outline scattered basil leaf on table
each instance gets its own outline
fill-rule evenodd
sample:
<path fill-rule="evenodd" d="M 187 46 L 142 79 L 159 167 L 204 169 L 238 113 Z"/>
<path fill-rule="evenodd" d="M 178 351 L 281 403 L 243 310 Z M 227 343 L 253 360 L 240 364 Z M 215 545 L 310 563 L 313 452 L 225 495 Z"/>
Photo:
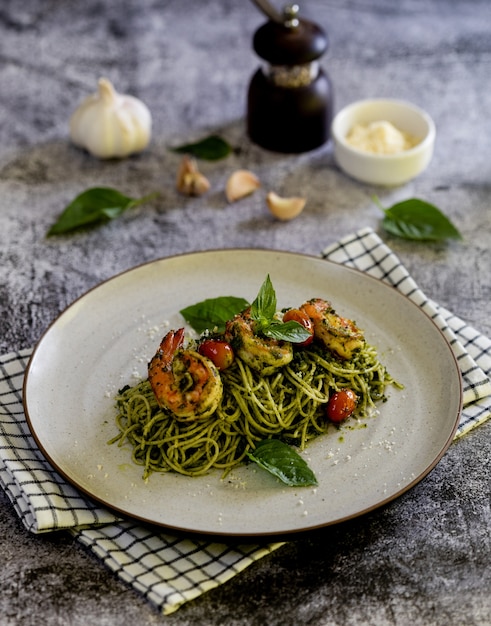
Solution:
<path fill-rule="evenodd" d="M 295 321 L 291 321 L 284 323 L 274 318 L 277 308 L 277 301 L 276 294 L 269 275 L 268 274 L 260 289 L 258 294 L 251 306 L 251 317 L 255 323 L 255 332 L 274 339 L 293 342 L 291 343 L 301 343 L 310 337 L 310 333 L 302 325 Z"/>
<path fill-rule="evenodd" d="M 438 241 L 446 239 L 462 239 L 461 234 L 452 223 L 436 206 L 417 198 L 413 198 L 395 204 L 387 209 L 382 206 L 378 198 L 374 197 L 374 201 L 385 214 L 382 225 L 386 231 L 394 235 L 407 239 L 425 241 Z"/>
<path fill-rule="evenodd" d="M 318 484 L 315 475 L 303 458 L 289 446 L 283 442 L 275 439 L 267 439 L 257 443 L 255 449 L 247 452 L 248 458 L 255 462 L 260 466 L 289 486 L 313 486 Z"/>
<path fill-rule="evenodd" d="M 138 199 L 129 197 L 112 188 L 102 187 L 95 187 L 87 190 L 77 196 L 64 210 L 48 231 L 48 236 L 66 233 L 80 228 L 104 223 L 116 218 L 125 211 L 146 202 L 158 194 L 154 193 Z"/>
<path fill-rule="evenodd" d="M 245 299 L 232 296 L 222 296 L 224 297 L 211 298 L 185 308 L 180 311 L 186 321 L 196 332 L 201 333 L 208 329 L 213 330 L 217 328 L 218 332 L 224 332 L 226 322 L 249 306 L 249 303 Z"/>
<path fill-rule="evenodd" d="M 213 161 L 222 159 L 228 156 L 232 150 L 231 146 L 223 139 L 216 135 L 211 135 L 197 142 L 193 143 L 184 144 L 170 149 L 171 151 L 184 154 L 189 154 L 197 158 L 205 160 Z"/>

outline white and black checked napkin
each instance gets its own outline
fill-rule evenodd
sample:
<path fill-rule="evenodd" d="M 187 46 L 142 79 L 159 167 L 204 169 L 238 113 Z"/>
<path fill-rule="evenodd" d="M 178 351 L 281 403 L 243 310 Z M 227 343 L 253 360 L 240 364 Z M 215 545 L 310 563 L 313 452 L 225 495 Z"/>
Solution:
<path fill-rule="evenodd" d="M 36 534 L 65 528 L 86 546 L 123 580 L 132 586 L 165 614 L 171 613 L 184 603 L 225 582 L 259 559 L 280 547 L 283 543 L 245 544 L 229 541 L 222 543 L 178 537 L 135 522 L 122 519 L 83 496 L 52 469 L 38 450 L 25 421 L 22 403 L 23 375 L 32 350 L 28 349 L 8 354 L 0 358 L 0 483 L 27 529 Z M 491 341 L 424 295 L 398 259 L 373 231 L 367 228 L 343 239 L 325 250 L 322 256 L 335 262 L 360 269 L 392 285 L 414 301 L 431 317 L 447 338 L 457 358 L 463 376 L 464 408 L 456 436 L 460 436 L 485 421 L 491 414 Z"/>

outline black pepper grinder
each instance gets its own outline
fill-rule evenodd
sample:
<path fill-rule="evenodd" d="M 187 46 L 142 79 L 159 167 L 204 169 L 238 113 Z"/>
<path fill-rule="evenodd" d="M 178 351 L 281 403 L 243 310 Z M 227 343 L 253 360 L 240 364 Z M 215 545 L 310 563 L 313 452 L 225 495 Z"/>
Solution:
<path fill-rule="evenodd" d="M 331 82 L 317 61 L 328 48 L 327 35 L 321 27 L 315 23 L 298 17 L 299 7 L 295 5 L 286 6 L 282 13 L 277 12 L 266 0 L 254 0 L 255 4 L 271 19 L 254 32 L 253 49 L 266 63 L 256 71 L 249 86 L 247 108 L 247 131 L 252 141 L 268 150 L 285 153 L 299 153 L 308 151 L 323 145 L 329 138 L 333 107 Z"/>

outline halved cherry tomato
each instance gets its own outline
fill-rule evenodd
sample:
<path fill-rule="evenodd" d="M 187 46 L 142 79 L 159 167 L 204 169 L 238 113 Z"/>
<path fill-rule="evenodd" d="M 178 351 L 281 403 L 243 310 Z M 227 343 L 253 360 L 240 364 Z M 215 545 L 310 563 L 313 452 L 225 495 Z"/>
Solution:
<path fill-rule="evenodd" d="M 358 396 L 350 389 L 343 389 L 333 394 L 330 398 L 327 405 L 326 413 L 329 420 L 335 423 L 340 423 L 346 419 L 352 414 L 356 407 Z"/>
<path fill-rule="evenodd" d="M 313 323 L 309 316 L 301 310 L 297 309 L 288 309 L 283 316 L 283 322 L 294 321 L 300 324 L 310 333 L 310 337 L 303 341 L 304 342 L 293 344 L 296 346 L 304 347 L 308 345 L 313 342 L 314 336 L 314 330 Z"/>
<path fill-rule="evenodd" d="M 203 356 L 208 357 L 221 372 L 233 363 L 235 356 L 232 346 L 227 341 L 216 339 L 207 339 L 200 344 L 197 351 Z"/>

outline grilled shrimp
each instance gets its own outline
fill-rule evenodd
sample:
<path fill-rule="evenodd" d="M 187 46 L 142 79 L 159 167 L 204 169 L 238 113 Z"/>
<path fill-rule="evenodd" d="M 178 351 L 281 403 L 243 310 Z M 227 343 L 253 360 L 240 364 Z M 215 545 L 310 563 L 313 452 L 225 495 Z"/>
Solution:
<path fill-rule="evenodd" d="M 245 310 L 226 323 L 225 339 L 230 342 L 235 352 L 248 366 L 264 375 L 269 375 L 277 369 L 290 363 L 293 357 L 292 343 L 258 335 L 254 331 L 254 321 L 250 315 L 250 309 Z"/>
<path fill-rule="evenodd" d="M 314 337 L 318 339 L 325 347 L 333 352 L 343 359 L 350 359 L 355 351 L 364 346 L 364 336 L 363 331 L 358 328 L 354 322 L 350 320 L 337 315 L 329 302 L 321 299 L 312 299 L 303 304 L 300 309 L 306 313 L 312 321 L 314 326 Z"/>
<path fill-rule="evenodd" d="M 159 348 L 148 366 L 148 378 L 159 405 L 171 411 L 179 421 L 190 421 L 206 419 L 217 409 L 223 394 L 222 382 L 218 370 L 211 360 L 195 351 L 183 348 L 184 334 L 184 327 L 176 331 L 171 331 L 163 338 Z"/>

